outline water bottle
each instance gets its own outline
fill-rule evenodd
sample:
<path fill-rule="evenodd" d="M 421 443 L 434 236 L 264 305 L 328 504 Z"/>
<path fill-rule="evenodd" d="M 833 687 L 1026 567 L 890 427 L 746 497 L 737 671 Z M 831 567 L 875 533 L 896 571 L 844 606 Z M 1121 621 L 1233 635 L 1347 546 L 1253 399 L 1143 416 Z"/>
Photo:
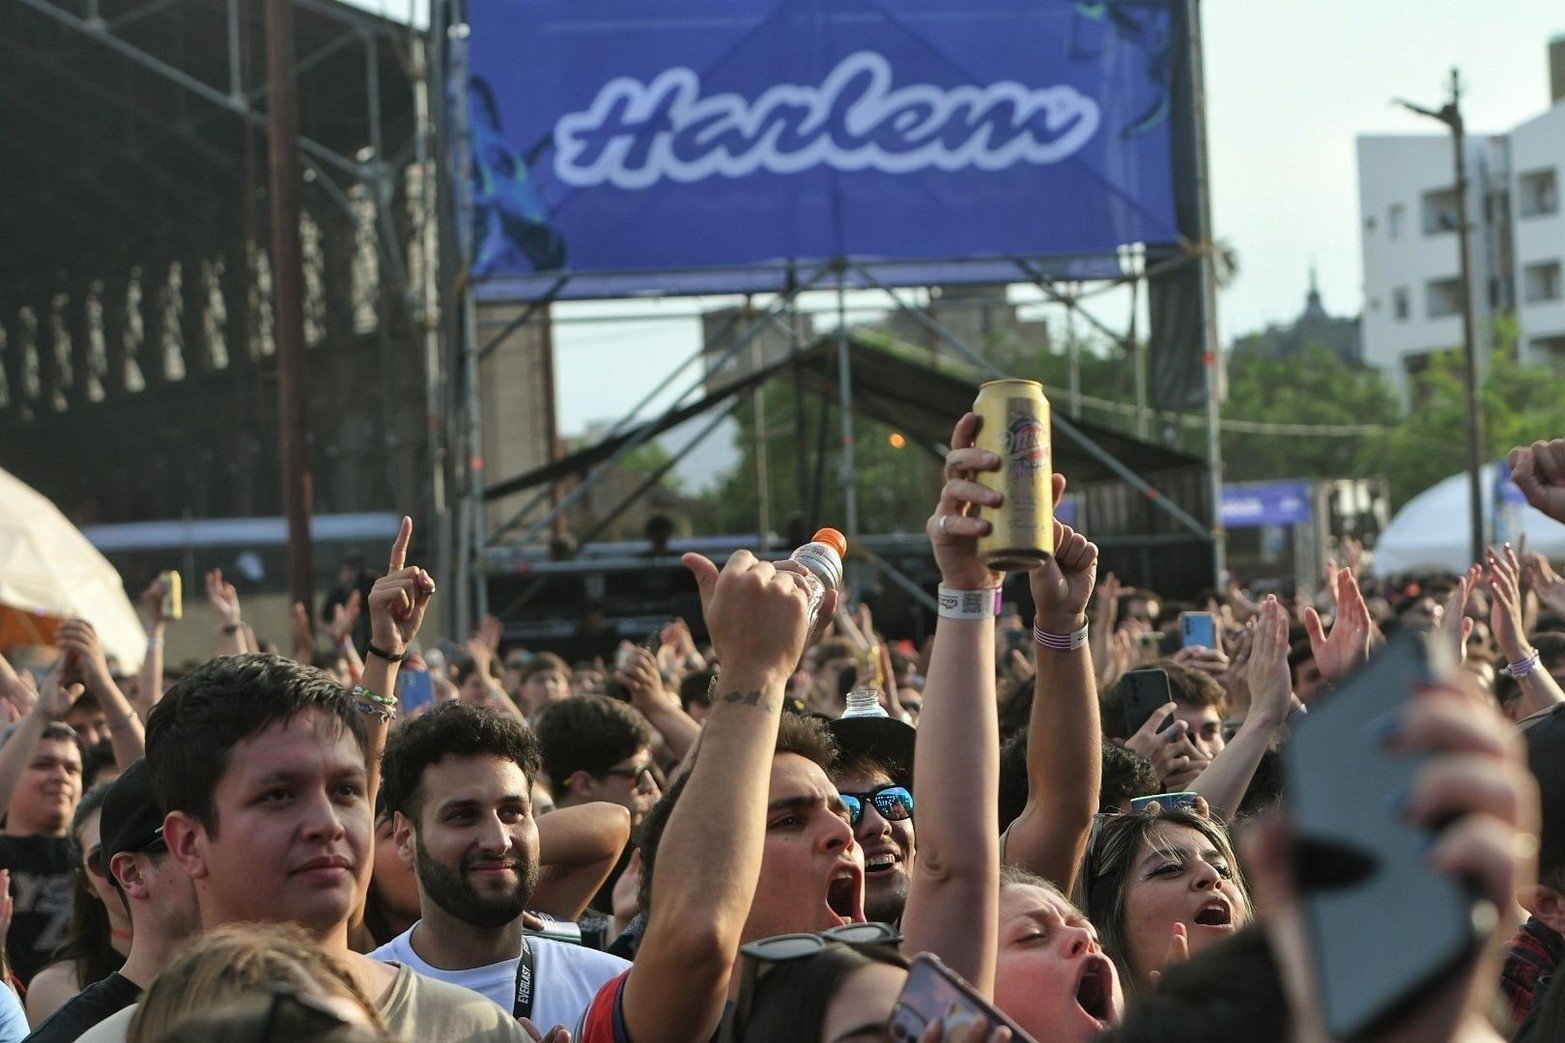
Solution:
<path fill-rule="evenodd" d="M 795 550 L 788 559 L 804 566 L 806 571 L 804 576 L 809 595 L 809 626 L 813 630 L 826 590 L 840 588 L 843 568 L 842 557 L 846 551 L 846 540 L 842 533 L 832 528 L 820 528 L 811 541 Z"/>
<path fill-rule="evenodd" d="M 846 707 L 840 719 L 867 717 L 889 718 L 889 715 L 881 704 L 879 691 L 872 688 L 859 688 L 848 692 L 846 699 Z"/>

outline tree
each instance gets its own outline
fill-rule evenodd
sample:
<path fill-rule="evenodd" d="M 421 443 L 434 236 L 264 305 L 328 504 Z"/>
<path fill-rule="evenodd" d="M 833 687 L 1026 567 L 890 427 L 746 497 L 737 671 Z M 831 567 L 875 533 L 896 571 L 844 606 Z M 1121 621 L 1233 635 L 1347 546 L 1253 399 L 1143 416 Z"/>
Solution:
<path fill-rule="evenodd" d="M 1327 347 L 1312 345 L 1299 355 L 1274 358 L 1255 353 L 1238 353 L 1229 365 L 1229 397 L 1223 409 L 1223 420 L 1319 426 L 1383 424 L 1389 427 L 1397 422 L 1396 398 L 1374 369 L 1344 365 Z M 1221 442 L 1226 480 L 1347 477 L 1362 474 L 1368 448 L 1384 442 L 1385 434 L 1344 435 L 1330 434 L 1267 434 L 1239 429 L 1225 431 Z"/>

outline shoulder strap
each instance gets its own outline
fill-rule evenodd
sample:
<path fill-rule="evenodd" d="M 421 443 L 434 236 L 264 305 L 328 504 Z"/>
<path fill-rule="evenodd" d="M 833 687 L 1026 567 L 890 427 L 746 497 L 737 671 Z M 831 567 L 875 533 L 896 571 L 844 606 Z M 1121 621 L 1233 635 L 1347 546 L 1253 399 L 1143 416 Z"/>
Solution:
<path fill-rule="evenodd" d="M 535 990 L 535 957 L 528 940 L 524 937 L 517 971 L 513 1009 L 513 1016 L 518 1019 L 526 1017 L 530 1019 L 533 1014 Z"/>

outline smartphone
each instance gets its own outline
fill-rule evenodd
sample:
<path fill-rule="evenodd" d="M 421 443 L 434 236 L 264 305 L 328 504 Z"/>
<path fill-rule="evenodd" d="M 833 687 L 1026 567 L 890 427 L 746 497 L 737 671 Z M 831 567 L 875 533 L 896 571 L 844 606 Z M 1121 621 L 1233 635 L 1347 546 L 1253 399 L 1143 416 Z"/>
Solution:
<path fill-rule="evenodd" d="M 405 716 L 410 716 L 435 702 L 434 679 L 428 671 L 419 670 L 401 670 L 397 678 L 397 687 L 400 713 Z"/>
<path fill-rule="evenodd" d="M 1485 922 L 1492 924 L 1497 911 L 1465 884 L 1434 869 L 1428 860 L 1433 831 L 1406 821 L 1396 809 L 1424 758 L 1391 755 L 1383 746 L 1384 730 L 1420 686 L 1451 676 L 1456 668 L 1449 648 L 1429 635 L 1401 632 L 1331 696 L 1321 701 L 1294 731 L 1283 751 L 1286 786 L 1296 826 L 1299 883 L 1325 1022 L 1334 1039 L 1363 1039 L 1478 951 Z"/>
<path fill-rule="evenodd" d="M 1157 709 L 1172 701 L 1171 688 L 1167 672 L 1157 668 L 1145 668 L 1126 672 L 1121 681 L 1126 728 L 1125 737 L 1133 736 L 1138 732 Z M 1164 731 L 1172 720 L 1171 716 L 1159 731 Z"/>
<path fill-rule="evenodd" d="M 168 570 L 161 573 L 157 578 L 163 585 L 161 612 L 163 619 L 171 621 L 182 620 L 183 610 L 182 587 L 181 574 L 176 570 Z"/>
<path fill-rule="evenodd" d="M 890 1020 L 890 1035 L 894 1043 L 916 1043 L 931 1022 L 940 1022 L 943 1028 L 942 1039 L 950 1039 L 982 1018 L 987 1018 L 991 1026 L 1004 1026 L 1010 1029 L 1014 1040 L 1020 1043 L 1032 1043 L 1032 1038 L 1013 1021 L 981 997 L 973 987 L 932 954 L 926 952 L 915 957 L 910 966 L 906 982 L 894 1005 Z"/>
<path fill-rule="evenodd" d="M 1179 617 L 1182 647 L 1201 647 L 1211 649 L 1219 648 L 1215 614 L 1208 612 L 1183 612 Z"/>
<path fill-rule="evenodd" d="M 1145 811 L 1155 801 L 1163 811 L 1178 809 L 1197 811 L 1199 794 L 1192 791 L 1179 791 L 1132 798 L 1130 802 L 1131 812 Z"/>

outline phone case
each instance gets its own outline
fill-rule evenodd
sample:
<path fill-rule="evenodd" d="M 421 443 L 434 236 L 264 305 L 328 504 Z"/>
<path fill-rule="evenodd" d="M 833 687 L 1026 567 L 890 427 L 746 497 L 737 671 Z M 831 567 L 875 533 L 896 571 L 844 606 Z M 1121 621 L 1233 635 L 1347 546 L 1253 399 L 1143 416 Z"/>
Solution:
<path fill-rule="evenodd" d="M 1434 870 L 1428 861 L 1430 830 L 1404 821 L 1398 810 L 1398 796 L 1406 792 L 1423 759 L 1391 756 L 1383 745 L 1384 730 L 1416 687 L 1448 675 L 1453 668 L 1446 645 L 1422 635 L 1403 633 L 1312 712 L 1284 747 L 1287 790 L 1298 834 L 1300 884 L 1326 1024 L 1336 1039 L 1360 1039 L 1476 950 L 1483 909 L 1494 910 L 1455 880 Z"/>
<path fill-rule="evenodd" d="M 893 1008 L 890 1023 L 892 1043 L 916 1043 L 930 1022 L 939 1021 L 943 1026 L 944 1038 L 949 1039 L 954 1032 L 963 1031 L 980 1018 L 988 1018 L 991 1025 L 1004 1025 L 1010 1029 L 1016 1043 L 1033 1043 L 1032 1038 L 1010 1019 L 982 998 L 969 984 L 931 953 L 922 953 L 912 961 L 906 982 Z"/>
<path fill-rule="evenodd" d="M 1184 647 L 1195 646 L 1214 649 L 1218 647 L 1215 619 L 1211 613 L 1203 612 L 1181 613 L 1180 620 L 1182 643 Z"/>
<path fill-rule="evenodd" d="M 1124 686 L 1123 704 L 1127 729 L 1125 738 L 1136 734 L 1158 708 L 1171 701 L 1171 688 L 1167 673 L 1163 670 L 1154 668 L 1128 671 L 1121 682 Z"/>

